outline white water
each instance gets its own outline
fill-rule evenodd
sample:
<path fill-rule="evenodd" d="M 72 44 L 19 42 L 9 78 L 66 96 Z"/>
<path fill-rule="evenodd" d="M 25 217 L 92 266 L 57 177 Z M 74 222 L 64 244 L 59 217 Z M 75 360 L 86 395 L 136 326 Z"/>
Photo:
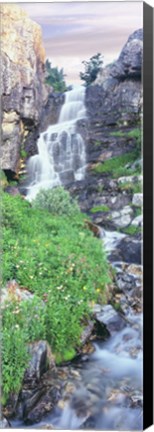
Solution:
<path fill-rule="evenodd" d="M 112 252 L 123 238 L 127 235 L 116 231 L 110 231 L 104 230 L 104 229 L 99 227 L 100 231 L 100 238 L 102 238 L 103 242 L 103 244 L 107 253 L 108 254 Z"/>
<path fill-rule="evenodd" d="M 27 169 L 29 174 L 30 184 L 28 188 L 27 199 L 30 201 L 35 198 L 40 189 L 49 189 L 62 184 L 66 184 L 72 181 L 84 179 L 86 158 L 84 141 L 80 134 L 76 130 L 76 124 L 77 120 L 82 119 L 86 117 L 86 112 L 84 103 L 85 91 L 83 86 L 65 93 L 65 102 L 61 110 L 58 123 L 49 127 L 45 132 L 41 133 L 37 143 L 38 154 L 31 157 L 29 160 Z"/>

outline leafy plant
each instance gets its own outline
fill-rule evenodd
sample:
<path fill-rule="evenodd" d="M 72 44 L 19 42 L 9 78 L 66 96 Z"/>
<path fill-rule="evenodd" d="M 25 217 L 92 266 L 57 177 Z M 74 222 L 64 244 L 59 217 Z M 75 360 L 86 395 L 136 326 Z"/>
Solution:
<path fill-rule="evenodd" d="M 52 86 L 55 91 L 58 92 L 65 92 L 67 89 L 66 85 L 65 80 L 64 81 L 66 75 L 64 74 L 63 67 L 62 69 L 58 69 L 58 67 L 52 67 L 50 62 L 47 58 L 45 65 L 46 71 L 46 83 L 50 86 Z"/>
<path fill-rule="evenodd" d="M 80 72 L 80 76 L 81 80 L 85 81 L 85 85 L 87 86 L 91 84 L 96 79 L 98 74 L 102 67 L 103 62 L 102 57 L 103 56 L 99 53 L 97 53 L 97 54 L 91 57 L 89 61 L 82 61 L 82 64 L 83 62 L 85 68 L 85 72 Z"/>
<path fill-rule="evenodd" d="M 44 190 L 42 189 L 37 195 L 35 199 L 32 203 L 33 207 L 36 208 L 45 209 L 52 213 L 52 215 L 56 215 L 57 214 L 63 216 L 61 215 L 66 215 L 71 217 L 79 213 L 79 208 L 77 202 L 72 200 L 68 191 L 67 191 L 62 187 L 59 187 L 48 190 Z"/>

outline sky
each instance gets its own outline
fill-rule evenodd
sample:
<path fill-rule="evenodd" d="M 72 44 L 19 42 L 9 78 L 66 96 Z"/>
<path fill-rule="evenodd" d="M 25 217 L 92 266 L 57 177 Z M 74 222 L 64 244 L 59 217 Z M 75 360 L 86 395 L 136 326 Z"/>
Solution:
<path fill-rule="evenodd" d="M 79 73 L 84 70 L 84 66 L 81 61 L 88 60 L 94 55 L 99 52 L 103 55 L 105 65 L 117 59 L 130 34 L 143 26 L 143 16 L 142 11 L 144 3 L 135 1 L 131 2 L 94 1 L 86 2 L 61 2 L 41 3 L 20 3 L 20 7 L 26 11 L 31 18 L 41 25 L 43 38 L 43 42 L 46 53 L 46 57 L 50 59 L 52 66 L 58 66 L 58 68 L 63 68 L 66 75 L 65 79 L 67 84 L 77 84 L 81 83 Z"/>

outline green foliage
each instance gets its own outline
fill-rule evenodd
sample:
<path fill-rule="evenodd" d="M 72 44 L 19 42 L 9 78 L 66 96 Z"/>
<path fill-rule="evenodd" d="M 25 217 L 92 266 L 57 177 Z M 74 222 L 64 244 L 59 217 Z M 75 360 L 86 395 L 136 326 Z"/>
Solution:
<path fill-rule="evenodd" d="M 100 241 L 85 227 L 84 216 L 78 210 L 75 214 L 73 203 L 73 216 L 70 217 L 70 210 L 59 215 L 54 208 L 54 215 L 48 210 L 31 207 L 29 203 L 18 196 L 12 196 L 3 192 L 2 197 L 3 229 L 3 287 L 8 280 L 15 279 L 21 287 L 25 287 L 35 294 L 33 300 L 21 301 L 19 305 L 11 302 L 3 312 L 3 360 L 2 364 L 3 372 L 3 393 L 6 399 L 10 392 L 19 390 L 27 361 L 26 346 L 28 342 L 45 338 L 49 343 L 57 359 L 68 360 L 73 353 L 80 345 L 80 338 L 82 330 L 82 322 L 86 323 L 90 315 L 90 302 L 97 302 L 98 298 L 103 303 L 106 299 L 106 285 L 110 281 L 107 260 Z"/>
<path fill-rule="evenodd" d="M 110 173 L 114 179 L 125 175 L 132 175 L 130 174 L 138 175 L 138 172 L 135 171 L 130 168 L 126 168 L 126 164 L 132 162 L 134 162 L 136 159 L 136 151 L 131 151 L 133 152 L 126 153 L 120 156 L 114 157 L 103 162 L 98 164 L 97 166 L 92 169 L 97 173 Z"/>
<path fill-rule="evenodd" d="M 42 189 L 37 195 L 35 199 L 32 203 L 32 204 L 34 208 L 45 209 L 49 211 L 53 215 L 59 215 L 63 216 L 63 215 L 71 217 L 75 216 L 76 214 L 80 212 L 77 202 L 72 200 L 68 191 L 67 191 L 62 187 L 58 187 L 48 190 L 44 190 Z"/>
<path fill-rule="evenodd" d="M 127 182 L 123 183 L 119 185 L 119 189 L 122 191 L 127 191 L 134 194 L 135 193 L 140 193 L 142 189 L 142 187 L 141 182 Z"/>
<path fill-rule="evenodd" d="M 45 306 L 38 296 L 34 296 L 34 298 L 20 303 L 14 300 L 6 304 L 2 316 L 3 339 L 2 348 L 2 370 L 3 392 L 3 397 L 5 401 L 11 392 L 17 392 L 19 391 L 27 363 L 29 358 L 25 343 L 45 338 Z M 11 337 L 12 331 L 13 333 L 13 337 Z"/>
<path fill-rule="evenodd" d="M 22 149 L 20 149 L 20 155 L 22 159 L 26 159 L 27 155 L 27 154 L 26 150 Z"/>
<path fill-rule="evenodd" d="M 140 127 L 134 128 L 132 130 L 125 132 L 127 131 L 121 131 L 121 130 L 113 132 L 110 133 L 111 136 L 119 137 L 134 138 L 136 141 L 136 149 L 139 153 L 140 155 L 141 149 L 141 125 Z"/>
<path fill-rule="evenodd" d="M 137 208 L 135 207 L 134 209 L 135 213 L 134 217 L 137 217 L 141 215 L 142 213 L 141 207 Z"/>
<path fill-rule="evenodd" d="M 85 85 L 87 86 L 91 84 L 96 79 L 98 74 L 102 67 L 103 62 L 102 57 L 103 56 L 99 53 L 97 53 L 97 54 L 91 57 L 89 61 L 82 61 L 82 64 L 83 62 L 85 68 L 85 72 L 80 72 L 80 76 L 81 80 L 85 81 Z"/>
<path fill-rule="evenodd" d="M 136 226 L 131 225 L 129 226 L 123 230 L 123 232 L 129 235 L 133 235 L 132 236 L 140 232 L 141 230 L 141 228 L 140 227 L 136 227 Z"/>
<path fill-rule="evenodd" d="M 2 189 L 6 187 L 8 184 L 7 178 L 3 170 L 1 168 L 0 171 L 0 188 L 2 188 Z"/>
<path fill-rule="evenodd" d="M 45 65 L 46 69 L 46 83 L 50 86 L 52 86 L 56 93 L 57 92 L 65 92 L 67 89 L 65 81 L 65 75 L 63 69 L 58 69 L 58 67 L 52 67 L 50 62 L 47 58 Z"/>
<path fill-rule="evenodd" d="M 104 212 L 109 212 L 110 210 L 110 208 L 106 205 L 99 205 L 101 206 L 96 206 L 91 209 L 90 211 L 91 213 Z"/>

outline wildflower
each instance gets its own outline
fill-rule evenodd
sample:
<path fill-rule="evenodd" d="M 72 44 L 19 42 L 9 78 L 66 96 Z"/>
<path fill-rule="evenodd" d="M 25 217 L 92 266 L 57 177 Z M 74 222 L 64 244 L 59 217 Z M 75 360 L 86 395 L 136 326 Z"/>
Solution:
<path fill-rule="evenodd" d="M 84 285 L 83 290 L 86 291 L 87 289 L 86 285 L 85 287 Z"/>
<path fill-rule="evenodd" d="M 100 288 L 97 288 L 96 291 L 97 292 L 99 293 L 101 290 Z"/>

